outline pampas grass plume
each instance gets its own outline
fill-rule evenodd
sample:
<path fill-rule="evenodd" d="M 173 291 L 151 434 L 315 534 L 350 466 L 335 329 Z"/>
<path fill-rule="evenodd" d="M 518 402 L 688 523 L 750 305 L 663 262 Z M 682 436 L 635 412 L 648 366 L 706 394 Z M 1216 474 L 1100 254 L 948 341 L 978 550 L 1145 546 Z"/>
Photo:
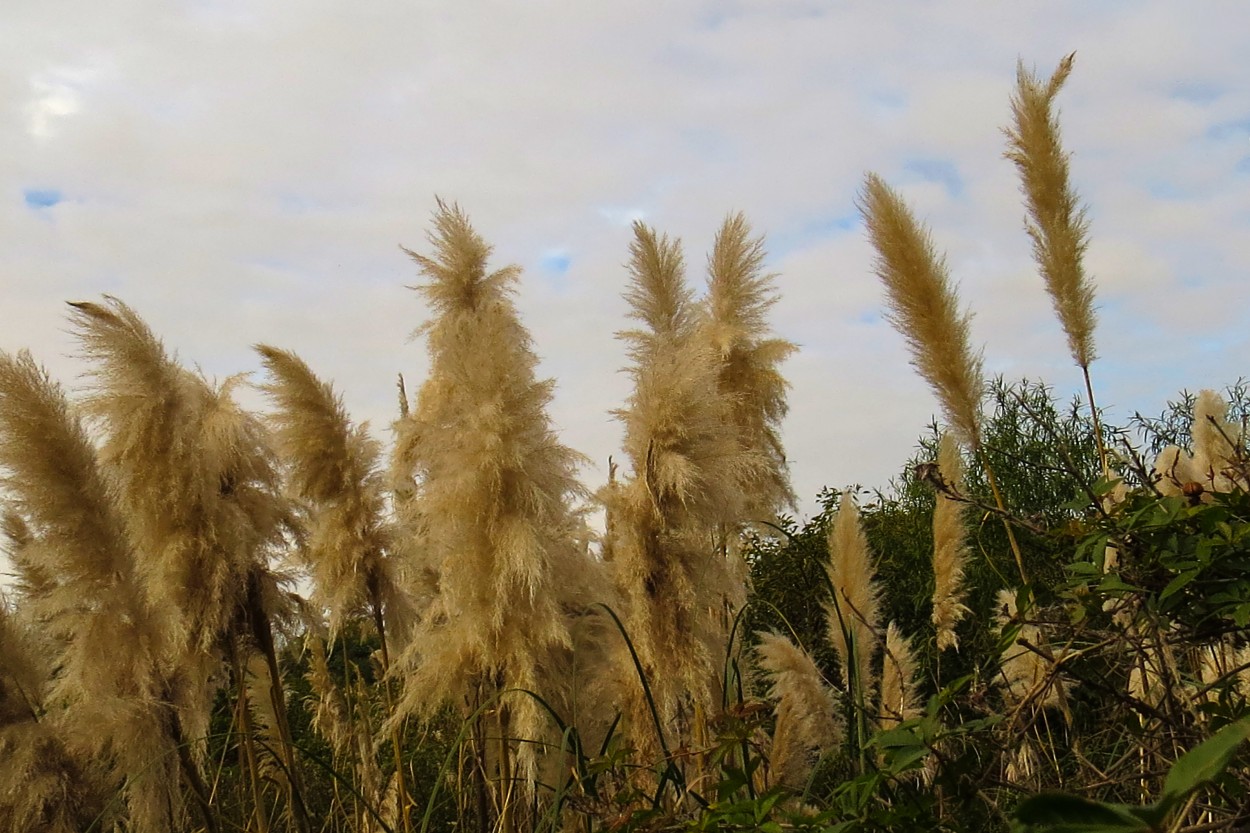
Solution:
<path fill-rule="evenodd" d="M 1069 181 L 1068 156 L 1061 144 L 1059 123 L 1053 111 L 1054 99 L 1070 74 L 1074 57 L 1074 53 L 1065 58 L 1048 81 L 1044 82 L 1019 65 L 1016 91 L 1012 97 L 1013 127 L 1006 131 L 1010 147 L 1005 155 L 1018 168 L 1027 205 L 1026 229 L 1033 243 L 1033 252 L 1066 335 L 1073 361 L 1085 370 L 1096 357 L 1093 338 L 1096 321 L 1093 286 L 1084 272 L 1082 260 L 1088 245 L 1088 220 Z"/>
<path fill-rule="evenodd" d="M 826 621 L 829 638 L 841 661 L 848 692 L 856 693 L 866 702 L 874 684 L 873 662 L 878 642 L 880 592 L 875 580 L 875 569 L 866 536 L 860 523 L 858 509 L 849 490 L 843 492 L 838 508 L 828 532 L 827 541 L 830 560 L 827 569 L 835 597 L 826 605 Z"/>
<path fill-rule="evenodd" d="M 936 499 L 933 517 L 934 548 L 933 553 L 934 585 L 932 620 L 935 627 L 938 651 L 959 647 L 955 627 L 970 610 L 962 602 L 965 565 L 968 559 L 967 534 L 965 518 L 966 505 L 940 492 Z M 939 472 L 945 482 L 959 492 L 963 491 L 963 466 L 958 445 L 952 436 L 944 433 L 939 440 L 938 455 Z"/>
<path fill-rule="evenodd" d="M 1019 627 L 1015 640 L 1004 649 L 999 661 L 1000 679 L 1008 705 L 1014 707 L 1029 703 L 1037 707 L 1059 706 L 1061 702 L 1061 692 L 1057 680 L 1052 676 L 1050 663 L 1032 648 L 1018 644 L 1022 639 L 1037 649 L 1045 645 L 1044 638 L 1038 626 L 1026 622 Z M 999 591 L 996 603 L 996 620 L 1000 629 L 1008 628 L 1018 616 L 1016 591 L 1004 589 Z"/>
<path fill-rule="evenodd" d="M 159 668 L 164 634 L 157 627 L 136 572 L 133 552 L 87 432 L 58 385 L 24 352 L 15 357 L 0 352 L 0 488 L 11 496 L 11 507 L 24 519 L 26 531 L 9 529 L 29 536 L 24 555 L 44 559 L 39 570 L 58 579 L 48 596 L 38 600 L 40 618 L 61 646 L 57 670 L 46 699 L 66 706 L 57 719 L 70 754 L 84 760 L 100 760 L 118 782 L 125 782 L 126 807 L 131 828 L 141 833 L 162 833 L 179 825 L 183 816 L 176 740 L 169 710 L 167 683 Z"/>
<path fill-rule="evenodd" d="M 769 697 L 776 702 L 776 724 L 772 740 L 770 763 L 775 781 L 796 790 L 805 786 L 815 758 L 841 741 L 842 732 L 838 723 L 834 691 L 827 685 L 811 657 L 788 639 L 775 633 L 761 633 L 756 651 L 759 665 L 769 680 Z"/>
<path fill-rule="evenodd" d="M 487 269 L 490 248 L 458 207 L 440 202 L 434 216 L 431 255 L 409 252 L 427 281 L 416 287 L 435 315 L 422 328 L 430 356 L 430 375 L 418 392 L 416 404 L 407 418 L 420 428 L 410 433 L 397 478 L 422 483 L 418 506 L 428 567 L 437 575 L 437 591 L 395 667 L 405 686 L 390 725 L 410 714 L 432 715 L 444 702 L 464 703 L 478 693 L 518 687 L 537 691 L 559 708 L 570 681 L 550 671 L 572 643 L 561 605 L 575 593 L 585 557 L 576 543 L 581 523 L 570 502 L 582 493 L 574 474 L 581 457 L 558 442 L 545 410 L 552 397 L 553 383 L 535 378 L 537 358 L 511 299 L 518 268 Z M 507 701 L 510 736 L 537 742 L 550 735 L 551 723 L 531 697 L 513 697 Z M 536 743 L 520 743 L 515 754 L 525 781 L 532 783 L 541 749 Z"/>
<path fill-rule="evenodd" d="M 919 715 L 918 696 L 917 665 L 911 643 L 902 633 L 894 622 L 890 622 L 887 628 L 884 649 L 879 705 L 881 729 L 888 729 Z"/>
<path fill-rule="evenodd" d="M 385 555 L 389 540 L 381 475 L 379 471 L 380 447 L 363 425 L 353 426 L 339 397 L 295 354 L 262 344 L 256 347 L 271 378 L 262 388 L 277 408 L 271 416 L 274 444 L 287 465 L 288 483 L 297 497 L 309 504 L 310 528 L 305 548 L 319 600 L 328 608 L 331 637 L 345 618 L 369 606 L 379 615 L 400 595 Z"/>
<path fill-rule="evenodd" d="M 1240 428 L 1226 422 L 1227 405 L 1222 397 L 1214 390 L 1201 390 L 1195 399 L 1193 421 L 1191 431 L 1193 462 L 1197 480 L 1216 492 L 1228 492 L 1233 484 L 1232 476 L 1236 471 L 1236 465 L 1242 441 Z"/>
<path fill-rule="evenodd" d="M 936 394 L 948 424 L 965 447 L 979 451 L 981 441 L 981 404 L 984 393 L 981 357 L 971 347 L 969 337 L 970 315 L 959 312 L 958 301 L 943 258 L 937 254 L 929 234 L 917 221 L 897 193 L 875 174 L 868 174 L 859 201 L 870 239 L 877 253 L 874 268 L 886 288 L 889 320 L 905 338 L 911 351 L 911 361 Z"/>
<path fill-rule="evenodd" d="M 757 520 L 772 520 L 780 509 L 796 505 L 790 482 L 784 449 L 780 436 L 780 423 L 788 409 L 786 398 L 787 383 L 778 368 L 782 362 L 799 348 L 791 342 L 771 337 L 766 315 L 779 298 L 773 284 L 774 276 L 763 271 L 764 251 L 762 238 L 754 237 L 745 217 L 740 213 L 727 217 L 717 235 L 708 262 L 707 314 L 703 329 L 719 362 L 719 390 L 728 399 L 742 447 L 760 452 L 765 462 L 755 476 L 740 485 L 748 499 L 747 516 Z"/>

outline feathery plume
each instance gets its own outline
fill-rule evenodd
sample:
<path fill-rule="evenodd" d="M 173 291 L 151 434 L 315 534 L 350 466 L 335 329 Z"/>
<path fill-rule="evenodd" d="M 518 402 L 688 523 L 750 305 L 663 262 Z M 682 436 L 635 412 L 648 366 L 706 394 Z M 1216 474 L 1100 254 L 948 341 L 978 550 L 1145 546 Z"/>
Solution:
<path fill-rule="evenodd" d="M 131 827 L 141 833 L 161 833 L 178 827 L 183 819 L 176 723 L 166 704 L 169 690 L 160 668 L 163 632 L 156 625 L 136 571 L 134 556 L 91 441 L 59 386 L 24 352 L 14 357 L 0 352 L 0 488 L 10 496 L 12 511 L 21 517 L 23 532 L 10 522 L 9 529 L 27 537 L 23 556 L 40 559 L 40 574 L 57 577 L 56 585 L 37 601 L 39 619 L 59 646 L 58 671 L 47 692 L 46 701 L 65 705 L 55 720 L 71 757 L 105 762 L 112 778 L 125 782 L 126 807 Z"/>
<path fill-rule="evenodd" d="M 56 561 L 38 553 L 39 545 L 23 517 L 6 506 L 0 514 L 0 530 L 3 534 L 5 542 L 4 550 L 9 559 L 13 571 L 15 591 L 24 600 L 23 615 L 29 621 L 40 621 L 44 615 L 40 610 L 42 601 L 53 597 L 61 581 L 52 566 Z"/>
<path fill-rule="evenodd" d="M 919 715 L 921 711 L 918 704 L 917 667 L 911 642 L 904 636 L 892 620 L 887 627 L 884 650 L 879 707 L 881 729 L 888 729 Z"/>
<path fill-rule="evenodd" d="M 868 175 L 859 201 L 870 239 L 877 252 L 874 268 L 887 290 L 888 319 L 905 338 L 911 351 L 912 363 L 936 394 L 949 427 L 963 446 L 978 456 L 982 450 L 982 402 L 984 391 L 981 356 L 973 352 L 969 342 L 969 314 L 959 312 L 957 295 L 950 284 L 944 259 L 936 253 L 928 231 L 916 221 L 900 196 L 875 174 Z M 1022 554 L 1012 527 L 1004 517 L 1004 527 L 1022 582 L 1027 583 Z M 985 465 L 986 476 L 1000 511 L 1006 506 L 992 469 Z"/>
<path fill-rule="evenodd" d="M 32 650 L 26 629 L 13 615 L 7 598 L 0 592 L 0 727 L 37 718 L 41 707 L 43 691 L 50 672 Z"/>
<path fill-rule="evenodd" d="M 1161 450 L 1156 457 L 1153 467 L 1152 479 L 1161 494 L 1167 496 L 1180 496 L 1186 483 L 1200 482 L 1203 478 L 1193 458 L 1179 446 L 1171 445 Z"/>
<path fill-rule="evenodd" d="M 760 633 L 756 651 L 759 665 L 769 680 L 769 698 L 776 702 L 776 724 L 772 739 L 770 765 L 776 782 L 797 790 L 804 788 L 815 760 L 825 751 L 841 742 L 842 732 L 838 723 L 834 690 L 827 685 L 811 657 L 785 637 L 774 633 Z"/>
<path fill-rule="evenodd" d="M 1195 399 L 1193 423 L 1191 429 L 1193 464 L 1197 480 L 1213 491 L 1226 492 L 1232 489 L 1242 440 L 1240 427 L 1231 425 L 1226 421 L 1227 405 L 1221 396 L 1213 390 L 1201 390 Z"/>
<path fill-rule="evenodd" d="M 102 809 L 102 792 L 95 773 L 83 767 L 71 757 L 55 724 L 42 718 L 44 693 L 50 672 L 23 623 L 12 612 L 4 595 L 0 593 L 0 829 L 47 831 L 51 833 L 71 833 L 88 827 Z"/>
<path fill-rule="evenodd" d="M 329 744 L 336 754 L 342 754 L 348 747 L 353 733 L 349 708 L 341 691 L 333 678 L 328 666 L 324 640 L 317 635 L 310 635 L 307 640 L 309 668 L 306 676 L 314 697 L 311 725 Z"/>
<path fill-rule="evenodd" d="M 757 477 L 762 457 L 741 445 L 727 398 L 719 392 L 719 360 L 699 333 L 699 318 L 684 276 L 684 262 L 679 243 L 636 222 L 628 266 L 631 279 L 624 295 L 640 328 L 617 333 L 627 345 L 634 388 L 625 407 L 613 413 L 625 426 L 624 449 L 632 467 L 632 476 L 604 492 L 615 537 L 607 543 L 614 579 L 625 602 L 625 623 L 656 696 L 662 719 L 671 723 L 688 704 L 710 707 L 715 698 L 718 659 L 724 656 L 726 608 L 744 595 L 743 583 L 720 542 L 744 520 L 745 495 L 738 485 Z M 648 724 L 637 685 L 628 688 L 639 713 L 639 732 Z M 649 743 L 649 730 L 634 742 Z"/>
<path fill-rule="evenodd" d="M 849 490 L 842 493 L 837 512 L 827 534 L 827 541 L 830 561 L 826 569 L 835 594 L 826 607 L 826 622 L 828 636 L 841 661 L 848 692 L 863 702 L 867 702 L 874 687 L 873 663 L 878 643 L 880 594 L 875 578 L 875 568 L 865 533 L 860 523 L 858 509 Z"/>
<path fill-rule="evenodd" d="M 1013 128 L 1007 130 L 1009 149 L 1004 156 L 1015 164 L 1019 172 L 1028 212 L 1026 227 L 1033 244 L 1033 252 L 1066 335 L 1073 361 L 1082 368 L 1087 368 L 1095 358 L 1093 335 L 1096 322 L 1093 287 L 1084 271 L 1082 260 L 1088 245 L 1088 219 L 1069 180 L 1068 155 L 1062 148 L 1059 123 L 1053 109 L 1054 100 L 1072 70 L 1074 53 L 1064 58 L 1050 79 L 1044 83 L 1019 63 L 1017 74 L 1017 88 L 1012 98 Z"/>
<path fill-rule="evenodd" d="M 1084 271 L 1083 258 L 1088 246 L 1089 222 L 1069 179 L 1068 154 L 1063 150 L 1058 120 L 1053 109 L 1054 100 L 1072 70 L 1075 52 L 1064 58 L 1046 83 L 1018 64 L 1016 89 L 1011 100 L 1014 126 L 1006 131 L 1009 146 L 1004 156 L 1016 164 L 1027 206 L 1026 230 L 1033 243 L 1033 254 L 1066 335 L 1072 359 L 1082 370 L 1095 429 L 1095 439 L 1104 477 L 1111 477 L 1101 424 L 1095 402 L 1089 366 L 1096 357 L 1093 338 L 1096 322 L 1093 285 Z"/>
<path fill-rule="evenodd" d="M 773 284 L 774 276 L 763 271 L 764 251 L 762 237 L 753 237 L 743 213 L 728 216 L 717 235 L 708 262 L 708 287 L 703 334 L 719 361 L 719 390 L 728 398 L 741 445 L 761 455 L 764 461 L 757 476 L 739 485 L 748 499 L 745 509 L 749 519 L 770 520 L 782 509 L 796 505 L 780 434 L 780 423 L 788 410 L 786 398 L 787 382 L 778 369 L 781 362 L 798 349 L 792 342 L 770 337 L 767 314 L 779 298 Z"/>
<path fill-rule="evenodd" d="M 405 686 L 396 714 L 432 714 L 443 702 L 464 702 L 478 690 L 530 689 L 559 704 L 566 695 L 569 681 L 556 672 L 572 641 L 561 608 L 579 592 L 577 577 L 586 573 L 585 555 L 575 544 L 581 520 L 569 504 L 581 491 L 574 476 L 581 457 L 558 442 L 545 411 L 552 397 L 552 383 L 535 379 L 536 356 L 510 296 L 519 272 L 515 266 L 491 272 L 486 265 L 491 250 L 458 207 L 439 202 L 430 239 L 435 251 L 431 257 L 408 251 L 427 280 L 418 289 L 434 310 L 434 317 L 418 331 L 426 336 L 432 367 L 409 417 L 419 428 L 409 435 L 404 457 L 412 467 L 399 475 L 422 483 L 419 506 L 427 563 L 437 576 L 437 592 L 397 665 Z M 509 697 L 505 702 L 505 736 L 541 742 L 551 731 L 547 717 L 530 697 Z M 515 754 L 525 781 L 534 779 L 540 744 L 521 743 Z"/>
<path fill-rule="evenodd" d="M 274 652 L 271 619 L 276 612 L 262 602 L 281 600 L 280 594 L 259 592 L 277 581 L 268 561 L 285 542 L 284 532 L 292 523 L 290 509 L 280 495 L 278 470 L 263 423 L 240 407 L 234 397 L 239 375 L 215 385 L 181 367 L 138 314 L 116 298 L 106 296 L 104 303 L 71 303 L 73 323 L 85 357 L 93 362 L 92 385 L 84 407 L 103 435 L 99 458 L 108 471 L 136 555 L 140 579 L 168 638 L 162 662 L 168 668 L 166 697 L 178 707 L 176 732 L 201 755 L 226 643 L 243 635 L 266 655 Z M 293 767 L 294 755 L 286 725 L 280 727 L 292 785 L 290 800 L 299 806 L 298 774 Z M 300 806 L 294 808 L 299 828 L 306 830 L 308 822 Z"/>
<path fill-rule="evenodd" d="M 965 504 L 939 491 L 936 500 L 933 517 L 934 548 L 933 553 L 934 584 L 932 621 L 935 627 L 938 651 L 959 647 L 955 627 L 970 610 L 962 603 L 964 571 L 968 556 Z M 945 433 L 939 439 L 938 454 L 939 472 L 945 483 L 961 494 L 963 490 L 963 465 L 958 446 L 953 437 Z"/>
<path fill-rule="evenodd" d="M 1052 675 L 1050 662 L 1033 648 L 1044 648 L 1046 642 L 1039 626 L 1026 622 L 1021 624 L 1015 638 L 1002 652 L 999 668 L 1006 701 L 1012 708 L 1029 702 L 1036 707 L 1060 706 L 1061 692 L 1057 675 Z M 996 620 L 1000 630 L 1010 626 L 1019 617 L 1015 591 L 1004 589 L 999 591 L 996 603 Z M 1020 642 L 1027 642 L 1029 647 Z"/>
<path fill-rule="evenodd" d="M 118 299 L 106 297 L 106 304 L 74 303 L 72 318 L 86 358 L 94 362 L 92 390 L 85 409 L 103 427 L 102 461 L 116 477 L 120 502 L 142 561 L 139 565 L 153 597 L 168 602 L 167 627 L 175 637 L 170 648 L 176 656 L 214 651 L 242 605 L 250 573 L 262 567 L 267 549 L 279 545 L 286 510 L 276 499 L 278 476 L 263 426 L 232 400 L 237 377 L 216 388 L 178 365 L 142 319 Z"/>
<path fill-rule="evenodd" d="M 936 394 L 948 424 L 965 447 L 978 452 L 981 444 L 981 404 L 984 394 L 981 357 L 971 347 L 969 339 L 970 314 L 959 312 L 957 295 L 951 285 L 944 259 L 935 251 L 929 232 L 915 220 L 899 195 L 875 174 L 868 174 L 861 196 L 861 208 L 871 241 L 877 253 L 874 269 L 887 290 L 888 319 L 907 340 L 913 364 Z"/>
<path fill-rule="evenodd" d="M 304 549 L 319 600 L 328 608 L 331 639 L 344 618 L 368 608 L 376 621 L 382 622 L 383 612 L 395 613 L 400 595 L 386 554 L 389 544 L 382 479 L 379 469 L 380 447 L 363 425 L 352 426 L 340 397 L 295 354 L 264 345 L 256 347 L 272 380 L 261 387 L 277 407 L 271 418 L 274 445 L 288 466 L 288 483 L 297 498 L 307 503 L 312 517 Z"/>

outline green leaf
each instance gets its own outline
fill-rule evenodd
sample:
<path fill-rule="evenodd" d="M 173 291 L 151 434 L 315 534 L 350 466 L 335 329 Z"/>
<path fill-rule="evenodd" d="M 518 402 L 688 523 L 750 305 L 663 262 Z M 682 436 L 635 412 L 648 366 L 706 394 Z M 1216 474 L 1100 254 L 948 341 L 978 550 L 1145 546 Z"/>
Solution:
<path fill-rule="evenodd" d="M 898 727 L 880 733 L 869 740 L 870 745 L 885 749 L 921 745 L 922 740 L 917 734 L 913 727 Z"/>
<path fill-rule="evenodd" d="M 887 769 L 893 773 L 901 773 L 913 769 L 928 756 L 929 752 L 928 748 L 923 746 L 893 747 L 886 753 Z"/>
<path fill-rule="evenodd" d="M 1043 793 L 1026 799 L 1017 805 L 1014 815 L 1016 822 L 1026 830 L 1037 830 L 1049 833 L 1150 833 L 1150 825 L 1133 812 L 1133 808 L 1123 805 L 1103 803 L 1072 795 L 1056 793 Z"/>
<path fill-rule="evenodd" d="M 1166 778 L 1159 804 L 1169 809 L 1184 801 L 1189 794 L 1202 785 L 1218 777 L 1228 765 L 1242 743 L 1250 738 L 1250 717 L 1227 726 L 1185 754 L 1173 764 Z"/>
<path fill-rule="evenodd" d="M 1165 600 L 1192 582 L 1196 574 L 1196 571 L 1186 570 L 1173 578 L 1163 590 L 1159 597 L 1160 601 Z"/>

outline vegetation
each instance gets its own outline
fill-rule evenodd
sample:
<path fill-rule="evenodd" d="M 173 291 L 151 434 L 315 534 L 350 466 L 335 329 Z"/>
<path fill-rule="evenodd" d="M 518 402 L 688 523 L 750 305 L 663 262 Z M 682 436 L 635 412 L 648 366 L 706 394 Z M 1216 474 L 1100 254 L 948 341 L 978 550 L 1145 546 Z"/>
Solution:
<path fill-rule="evenodd" d="M 390 453 L 347 413 L 334 389 L 292 352 L 261 345 L 267 413 L 248 413 L 234 397 L 242 378 L 217 383 L 181 366 L 134 310 L 115 298 L 71 304 L 71 321 L 91 373 L 86 389 L 68 394 L 26 353 L 0 355 L 0 480 L 5 545 L 15 572 L 11 599 L 0 599 L 0 829 L 40 831 L 258 831 L 821 830 L 1211 831 L 1245 829 L 1250 801 L 1250 476 L 1244 387 L 1199 392 L 1125 428 L 1106 425 L 1094 407 L 1094 288 L 1081 263 L 1089 229 L 1068 175 L 1052 103 L 1071 70 L 1070 58 L 1045 82 L 1021 69 L 1006 152 L 1022 174 L 1029 235 L 1087 395 L 1063 407 L 1043 383 L 987 381 L 954 287 L 930 235 L 882 178 L 869 174 L 860 199 L 891 316 L 943 411 L 897 479 L 880 491 L 825 491 L 819 516 L 797 523 L 780 437 L 787 388 L 779 366 L 795 347 L 772 333 L 766 317 L 776 297 L 761 243 L 740 214 L 726 218 L 708 261 L 708 291 L 700 301 L 687 283 L 680 243 L 637 223 L 625 290 L 635 328 L 622 333 L 634 390 L 619 410 L 625 467 L 592 495 L 574 478 L 580 457 L 559 442 L 546 415 L 553 382 L 537 379 L 531 342 L 512 301 L 518 269 L 489 267 L 490 249 L 457 206 L 439 203 L 427 253 L 413 253 L 431 318 L 420 328 L 432 369 L 411 400 L 402 381 Z M 606 511 L 602 534 L 584 520 L 593 507 Z"/>

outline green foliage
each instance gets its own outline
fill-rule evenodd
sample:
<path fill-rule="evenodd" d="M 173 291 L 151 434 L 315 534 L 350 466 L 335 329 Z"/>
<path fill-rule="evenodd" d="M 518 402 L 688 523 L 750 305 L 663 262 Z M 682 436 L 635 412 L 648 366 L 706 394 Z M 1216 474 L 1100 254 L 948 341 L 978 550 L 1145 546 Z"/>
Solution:
<path fill-rule="evenodd" d="M 1062 793 L 1048 793 L 1030 797 L 1018 805 L 1013 815 L 1013 830 L 1022 833 L 1151 833 L 1168 829 L 1166 823 L 1199 789 L 1223 775 L 1244 742 L 1250 738 L 1250 717 L 1225 727 L 1178 759 L 1169 771 L 1158 799 L 1151 804 L 1136 806 L 1103 802 Z"/>
<path fill-rule="evenodd" d="M 1159 616 L 1168 624 L 1184 628 L 1187 637 L 1200 641 L 1250 624 L 1250 493 L 1237 492 L 1209 494 L 1207 503 L 1180 496 L 1159 496 L 1141 492 L 1132 495 L 1112 512 L 1093 521 L 1077 544 L 1078 555 L 1084 557 L 1070 565 L 1075 589 L 1105 600 L 1141 597 L 1148 613 Z M 1121 567 L 1106 571 L 1103 557 L 1107 544 L 1113 545 L 1121 552 Z"/>
<path fill-rule="evenodd" d="M 1149 455 L 1156 455 L 1169 445 L 1188 448 L 1192 441 L 1191 432 L 1196 394 L 1184 389 L 1176 399 L 1168 402 L 1162 412 L 1156 417 L 1147 417 L 1138 412 L 1130 420 L 1130 424 L 1143 442 L 1145 450 Z M 1250 384 L 1240 379 L 1224 389 L 1223 395 L 1228 405 L 1228 420 L 1235 425 L 1245 426 L 1250 425 Z"/>
<path fill-rule="evenodd" d="M 1202 812 L 1231 825 L 1250 788 L 1245 768 L 1236 766 L 1247 713 L 1246 660 L 1233 658 L 1250 637 L 1250 495 L 1243 491 L 1170 497 L 1156 494 L 1139 471 L 1126 477 L 1143 485 L 1112 501 L 1113 483 L 1100 479 L 1091 425 L 1076 403 L 1061 409 L 1044 386 L 993 384 L 994 406 L 986 423 L 985 454 L 998 475 L 1033 583 L 1017 593 L 1022 613 L 1000 633 L 992 626 L 994 596 L 1013 585 L 1007 546 L 978 461 L 970 461 L 966 499 L 979 509 L 968 521 L 974 554 L 967 581 L 973 615 L 961 627 L 959 651 L 937 655 L 928 618 L 930 607 L 933 488 L 922 465 L 933 459 L 937 433 L 931 428 L 898 479 L 860 504 L 864 525 L 878 560 L 887 614 L 918 638 L 932 698 L 925 717 L 866 739 L 867 766 L 821 766 L 805 799 L 824 814 L 827 830 L 951 829 L 956 830 L 1156 830 L 1163 820 Z M 834 659 L 822 646 L 824 529 L 837 497 L 829 490 L 823 512 L 803 527 L 784 521 L 781 536 L 754 540 L 750 553 L 755 596 L 749 616 L 753 628 L 792 629 L 832 680 Z M 1014 703 L 1002 688 L 998 659 L 1028 625 L 1044 636 L 1047 674 L 1064 681 L 1060 698 L 1045 708 Z M 921 765 L 932 779 L 923 791 L 913 789 L 905 773 Z M 1010 768 L 1027 752 L 1034 756 L 1029 773 Z M 1034 791 L 1009 820 L 1004 812 Z M 1108 545 L 1118 550 L 1114 567 L 1106 563 Z M 1168 413 L 1182 414 L 1185 402 L 1170 405 Z M 1108 429 L 1122 444 L 1126 431 Z M 1177 761 L 1177 749 L 1195 749 Z"/>

